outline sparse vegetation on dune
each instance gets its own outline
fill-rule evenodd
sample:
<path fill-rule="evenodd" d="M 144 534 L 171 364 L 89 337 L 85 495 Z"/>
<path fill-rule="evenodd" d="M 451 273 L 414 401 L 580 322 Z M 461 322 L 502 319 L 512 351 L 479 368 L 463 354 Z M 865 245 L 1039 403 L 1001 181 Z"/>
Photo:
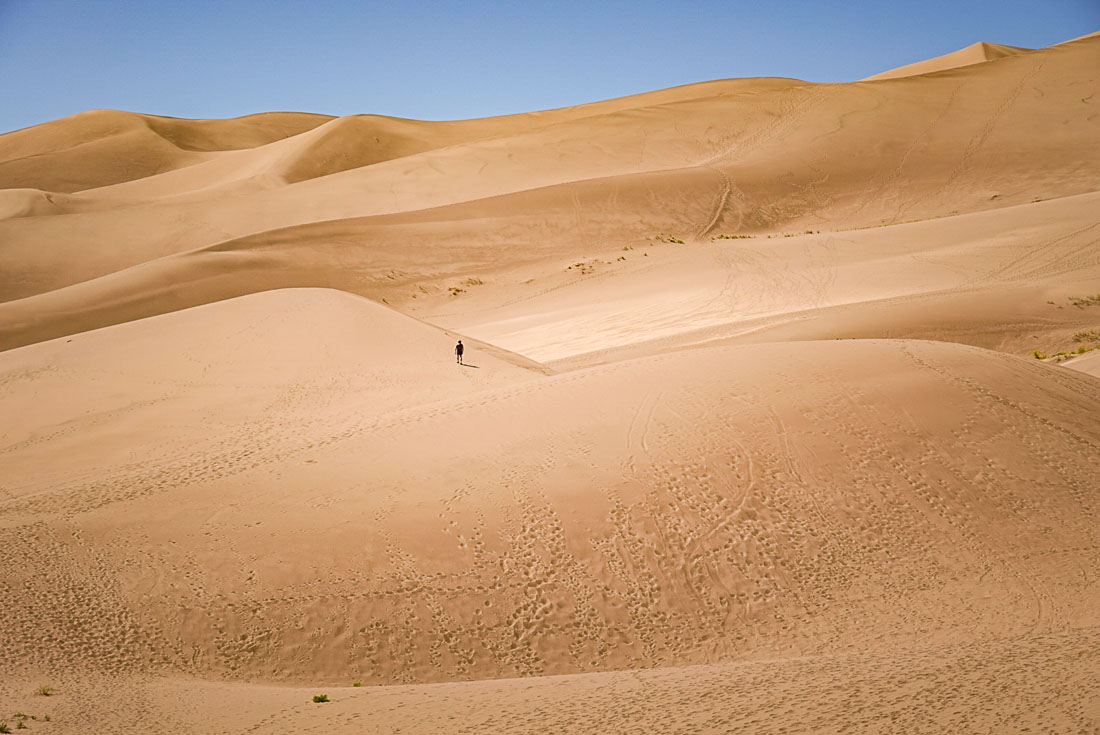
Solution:
<path fill-rule="evenodd" d="M 1093 295 L 1082 297 L 1071 296 L 1067 298 L 1073 306 L 1081 308 L 1092 306 L 1100 306 L 1100 294 Z"/>
<path fill-rule="evenodd" d="M 1035 358 L 1041 360 L 1048 360 L 1054 362 L 1059 362 L 1088 353 L 1095 350 L 1100 349 L 1100 344 L 1090 345 L 1081 344 L 1076 347 L 1058 351 L 1050 354 L 1045 353 L 1039 349 L 1034 349 L 1032 353 Z"/>

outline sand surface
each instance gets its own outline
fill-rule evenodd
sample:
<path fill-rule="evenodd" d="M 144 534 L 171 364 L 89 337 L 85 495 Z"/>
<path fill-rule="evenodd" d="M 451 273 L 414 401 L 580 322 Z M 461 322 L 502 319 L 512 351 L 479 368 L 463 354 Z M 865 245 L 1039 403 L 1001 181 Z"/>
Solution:
<path fill-rule="evenodd" d="M 0 650 L 0 721 L 32 732 L 638 732 L 1097 732 L 1100 723 L 1100 215 L 1100 35 L 1035 50 L 983 44 L 846 85 L 773 78 L 715 81 L 557 110 L 478 120 L 432 122 L 271 112 L 228 120 L 182 120 L 101 109 L 0 136 Z M 456 339 L 468 346 L 463 366 L 452 355 Z"/>

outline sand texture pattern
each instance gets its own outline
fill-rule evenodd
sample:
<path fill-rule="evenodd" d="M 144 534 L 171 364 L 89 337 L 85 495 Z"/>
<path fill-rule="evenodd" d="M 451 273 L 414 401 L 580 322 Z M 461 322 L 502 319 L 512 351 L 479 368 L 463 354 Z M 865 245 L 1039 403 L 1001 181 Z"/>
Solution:
<path fill-rule="evenodd" d="M 777 733 L 1100 732 L 1100 35 L 1036 50 L 984 44 L 844 85 L 774 78 L 720 80 L 568 108 L 479 120 L 428 122 L 385 117 L 266 113 L 228 120 L 184 120 L 100 109 L 0 136 L 0 651 L 0 722 L 32 732 Z"/>

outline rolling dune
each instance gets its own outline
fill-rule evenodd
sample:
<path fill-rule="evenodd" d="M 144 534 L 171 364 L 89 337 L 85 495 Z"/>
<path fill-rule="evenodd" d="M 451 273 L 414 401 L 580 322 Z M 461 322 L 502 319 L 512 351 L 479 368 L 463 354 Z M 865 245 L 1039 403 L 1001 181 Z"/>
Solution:
<path fill-rule="evenodd" d="M 667 102 L 662 94 L 648 107 L 644 96 L 632 98 L 633 108 L 561 118 L 523 120 L 520 129 L 284 185 L 266 185 L 225 197 L 202 175 L 195 184 L 205 195 L 198 199 L 184 185 L 182 202 L 166 201 L 155 175 L 147 180 L 155 201 L 145 202 L 133 194 L 95 204 L 95 191 L 79 194 L 80 208 L 67 216 L 13 219 L 0 222 L 1 293 L 7 301 L 78 283 L 156 258 L 275 229 L 322 221 L 402 213 L 586 181 L 643 177 L 655 234 L 671 231 L 681 238 L 722 231 L 734 234 L 849 229 L 962 214 L 1096 191 L 1100 143 L 1094 118 L 1094 70 L 1100 60 L 1100 38 L 1087 39 L 941 75 L 842 85 L 813 85 L 780 80 L 760 80 L 724 87 L 701 85 L 698 97 Z M 681 212 L 685 198 L 702 211 L 683 232 Z M 290 140 L 272 144 L 270 166 L 284 160 Z M 249 151 L 251 163 L 265 177 L 272 174 Z M 683 195 L 681 179 L 696 191 Z M 163 176 L 190 178 L 187 170 Z"/>
<path fill-rule="evenodd" d="M 982 44 L 845 85 L 784 79 L 722 80 L 554 110 L 459 122 L 273 112 L 228 120 L 184 120 L 100 109 L 0 136 L 0 650 L 8 653 L 0 689 L 0 719 L 56 732 L 602 732 L 1094 732 L 1100 725 L 1100 481 L 1100 131 L 1096 96 L 1100 35 L 1037 50 Z M 456 339 L 466 343 L 465 366 L 453 358 Z"/>

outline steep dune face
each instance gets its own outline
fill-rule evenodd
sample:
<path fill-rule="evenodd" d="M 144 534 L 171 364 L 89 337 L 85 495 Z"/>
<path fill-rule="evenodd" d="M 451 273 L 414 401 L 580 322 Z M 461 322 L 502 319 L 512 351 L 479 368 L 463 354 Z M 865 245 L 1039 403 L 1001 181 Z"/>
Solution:
<path fill-rule="evenodd" d="M 1075 570 L 1096 566 L 1095 485 L 1090 467 L 1100 443 L 1095 378 L 970 348 L 922 342 L 826 342 L 692 351 L 549 378 L 472 350 L 478 368 L 455 368 L 448 383 L 423 379 L 451 366 L 450 340 L 423 326 L 405 344 L 375 310 L 348 299 L 292 292 L 255 296 L 5 354 L 6 517 L 20 522 L 5 538 L 4 578 L 26 600 L 0 634 L 25 666 L 49 668 L 77 648 L 88 664 L 118 673 L 159 670 L 249 677 L 396 682 L 545 674 L 845 651 L 853 647 L 945 643 L 1052 633 L 1095 624 L 1096 590 Z M 37 393 L 58 397 L 28 428 L 17 405 Z M 48 613 L 67 634 L 64 644 L 34 623 Z M 95 636 L 98 616 L 113 608 L 123 624 Z M 42 474 L 42 461 L 63 449 L 68 459 Z M 65 552 L 66 539 L 79 539 L 87 554 Z M 94 410 L 64 396 L 90 395 Z M 258 325 L 250 314 L 280 315 Z M 30 560 L 52 559 L 47 571 Z"/>

